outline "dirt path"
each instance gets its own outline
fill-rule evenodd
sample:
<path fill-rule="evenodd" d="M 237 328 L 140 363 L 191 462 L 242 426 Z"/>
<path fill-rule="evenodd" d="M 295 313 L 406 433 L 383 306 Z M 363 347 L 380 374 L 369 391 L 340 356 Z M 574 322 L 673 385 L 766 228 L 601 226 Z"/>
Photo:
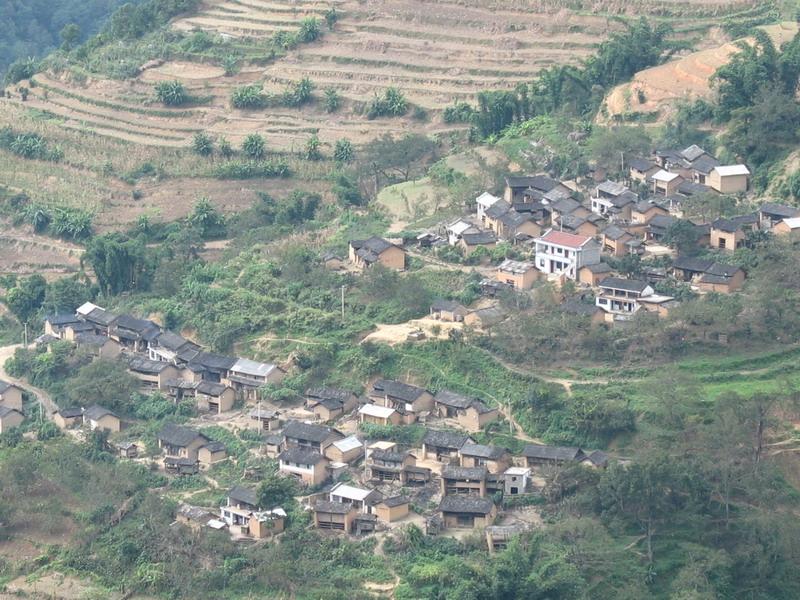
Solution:
<path fill-rule="evenodd" d="M 16 349 L 23 346 L 19 344 L 4 347 L 0 347 L 0 378 L 8 382 L 19 386 L 34 395 L 39 403 L 43 407 L 43 411 L 47 418 L 53 420 L 53 414 L 60 409 L 47 392 L 39 388 L 35 387 L 24 381 L 13 377 L 6 373 L 4 366 L 7 359 L 12 357 Z"/>

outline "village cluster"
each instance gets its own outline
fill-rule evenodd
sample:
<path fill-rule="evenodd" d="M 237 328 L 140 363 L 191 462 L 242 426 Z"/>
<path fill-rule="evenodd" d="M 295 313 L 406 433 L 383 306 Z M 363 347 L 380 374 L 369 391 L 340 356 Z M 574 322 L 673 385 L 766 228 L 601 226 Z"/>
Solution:
<path fill-rule="evenodd" d="M 682 207 L 692 195 L 744 195 L 750 187 L 750 172 L 744 164 L 724 165 L 697 145 L 682 150 L 658 151 L 651 157 L 630 159 L 625 183 L 605 180 L 582 192 L 574 182 L 561 182 L 544 175 L 507 177 L 503 198 L 486 192 L 474 199 L 473 212 L 420 235 L 412 244 L 426 248 L 456 247 L 466 258 L 481 248 L 491 250 L 500 242 L 513 244 L 525 260 L 504 260 L 481 283 L 486 296 L 494 296 L 501 290 L 530 290 L 537 281 L 549 281 L 559 288 L 568 281 L 592 294 L 583 294 L 587 302 L 566 302 L 563 308 L 586 315 L 599 322 L 618 323 L 628 321 L 640 310 L 664 316 L 679 303 L 674 297 L 655 292 L 658 283 L 667 279 L 688 284 L 695 293 L 732 293 L 741 288 L 747 275 L 742 268 L 722 261 L 685 256 L 666 244 L 665 238 L 678 222 L 693 232 L 698 246 L 729 254 L 744 246 L 750 233 L 761 230 L 777 235 L 796 235 L 800 230 L 800 209 L 768 202 L 752 212 L 698 223 L 685 218 Z M 349 262 L 359 269 L 379 263 L 390 269 L 405 268 L 403 243 L 375 237 L 350 242 Z M 432 316 L 481 326 L 484 319 L 497 320 L 499 307 L 472 310 L 449 301 L 433 305 Z M 668 267 L 645 268 L 639 279 L 622 276 L 612 268 L 608 256 L 617 259 L 630 255 L 663 258 Z M 326 255 L 326 265 L 338 269 L 337 257 Z"/>
<path fill-rule="evenodd" d="M 605 469 L 610 459 L 604 452 L 530 444 L 516 457 L 505 448 L 479 444 L 471 437 L 501 417 L 498 409 L 479 400 L 446 390 L 432 391 L 400 381 L 378 379 L 370 382 L 365 394 L 326 387 L 307 389 L 301 406 L 290 408 L 271 405 L 260 399 L 259 389 L 279 382 L 287 373 L 280 366 L 206 352 L 197 344 L 148 320 L 115 314 L 88 302 L 71 314 L 47 316 L 44 334 L 35 341 L 42 349 L 61 339 L 87 349 L 97 358 L 125 361 L 129 373 L 140 381 L 143 391 L 157 391 L 176 402 L 193 398 L 198 411 L 224 426 L 245 415 L 247 426 L 261 432 L 258 454 L 276 460 L 278 474 L 294 478 L 303 492 L 302 501 L 317 528 L 362 535 L 415 521 L 430 534 L 485 529 L 490 549 L 502 547 L 512 534 L 530 526 L 534 519 L 523 508 L 498 511 L 502 498 L 532 497 L 543 483 L 541 470 L 567 462 Z M 227 528 L 235 539 L 265 538 L 282 532 L 287 514 L 282 506 L 260 506 L 256 488 L 238 485 L 229 490 L 224 505 L 215 509 L 184 504 L 176 519 L 194 527 Z M 191 427 L 169 423 L 157 435 L 163 473 L 177 477 L 196 474 L 230 458 L 224 445 Z M 87 407 L 65 407 L 50 415 L 59 428 L 76 433 L 101 429 L 110 433 L 110 447 L 122 459 L 146 460 L 143 443 L 127 438 L 123 420 L 97 403 Z M 363 423 L 381 426 L 426 425 L 419 447 L 407 447 L 391 441 L 369 440 L 358 428 Z M 23 419 L 23 389 L 8 383 L 0 383 L 0 432 L 19 425 Z"/>
<path fill-rule="evenodd" d="M 317 528 L 361 535 L 416 521 L 430 534 L 485 529 L 489 549 L 501 548 L 510 536 L 534 522 L 524 507 L 543 485 L 543 470 L 570 463 L 605 469 L 611 458 L 601 451 L 528 444 L 518 456 L 504 448 L 476 443 L 475 436 L 501 417 L 500 408 L 446 389 L 430 391 L 403 381 L 379 379 L 368 382 L 364 393 L 323 387 L 306 390 L 301 406 L 276 406 L 262 400 L 262 388 L 280 383 L 291 367 L 216 354 L 150 320 L 115 314 L 88 302 L 73 313 L 49 316 L 37 345 L 47 348 L 58 340 L 67 340 L 101 358 L 124 361 L 130 374 L 140 381 L 143 390 L 157 391 L 176 402 L 194 401 L 197 411 L 223 427 L 249 427 L 260 432 L 259 454 L 276 461 L 278 474 L 294 478 L 305 491 L 300 498 Z M 695 232 L 699 244 L 727 253 L 743 246 L 750 231 L 760 230 L 788 236 L 800 230 L 800 210 L 766 203 L 757 211 L 700 224 L 683 219 L 682 205 L 696 194 L 745 194 L 751 177 L 745 165 L 723 165 L 696 145 L 681 151 L 658 152 L 650 159 L 630 159 L 627 182 L 600 181 L 584 196 L 573 186 L 542 175 L 507 178 L 503 198 L 485 192 L 475 199 L 474 212 L 412 240 L 418 248 L 455 246 L 466 256 L 504 241 L 513 244 L 528 260 L 505 260 L 480 284 L 486 296 L 495 296 L 502 290 L 529 291 L 537 281 L 550 281 L 558 288 L 570 283 L 593 294 L 593 302 L 572 302 L 572 310 L 609 323 L 628 322 L 639 310 L 665 316 L 678 301 L 655 291 L 658 282 L 670 277 L 689 284 L 698 293 L 734 293 L 747 277 L 742 268 L 721 262 L 680 255 L 663 243 L 668 231 L 681 220 Z M 256 488 L 238 485 L 229 490 L 223 507 L 182 506 L 177 519 L 194 527 L 227 528 L 235 538 L 265 538 L 282 532 L 287 516 L 283 506 L 261 506 Z M 157 434 L 163 472 L 176 477 L 200 473 L 229 458 L 225 445 L 186 425 L 168 424 Z M 141 457 L 145 446 L 125 436 L 121 418 L 97 403 L 87 407 L 63 407 L 51 416 L 60 429 L 109 430 L 112 446 L 121 458 Z M 407 267 L 407 251 L 401 243 L 373 237 L 350 241 L 347 260 L 328 253 L 323 258 L 326 268 L 363 270 L 377 264 L 399 271 Z M 502 316 L 498 306 L 468 308 L 449 300 L 436 300 L 430 314 L 437 321 L 461 322 L 481 327 Z M 605 260 L 631 255 L 668 257 L 670 268 L 648 268 L 644 279 L 621 278 Z M 23 422 L 23 392 L 18 386 L 0 382 L 0 433 Z M 418 423 L 426 428 L 420 443 L 412 447 L 364 435 L 365 424 L 390 428 Z"/>

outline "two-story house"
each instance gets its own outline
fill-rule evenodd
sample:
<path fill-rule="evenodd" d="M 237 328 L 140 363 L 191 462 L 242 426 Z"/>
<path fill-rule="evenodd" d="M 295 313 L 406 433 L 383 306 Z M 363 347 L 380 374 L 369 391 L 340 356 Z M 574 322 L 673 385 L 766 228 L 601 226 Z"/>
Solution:
<path fill-rule="evenodd" d="M 526 290 L 531 288 L 539 275 L 539 272 L 531 262 L 506 259 L 497 268 L 496 273 L 496 277 L 498 281 L 505 283 L 517 290 Z"/>
<path fill-rule="evenodd" d="M 329 445 L 335 441 L 343 439 L 345 436 L 340 432 L 330 427 L 318 425 L 293 420 L 288 421 L 283 431 L 283 449 L 298 447 L 311 449 L 323 454 Z"/>
<path fill-rule="evenodd" d="M 641 306 L 638 301 L 641 297 L 653 295 L 654 290 L 647 282 L 616 277 L 607 277 L 599 283 L 600 292 L 596 299 L 596 305 L 607 313 L 622 316 L 631 315 L 637 312 Z"/>
<path fill-rule="evenodd" d="M 639 197 L 626 186 L 620 183 L 608 180 L 599 184 L 595 189 L 590 201 L 591 209 L 594 213 L 610 218 L 627 221 L 630 221 L 632 207 L 639 201 Z"/>
<path fill-rule="evenodd" d="M 278 455 L 279 467 L 279 472 L 292 476 L 305 485 L 314 486 L 323 483 L 328 477 L 328 468 L 329 461 L 317 450 L 309 447 L 293 446 L 285 450 Z"/>
<path fill-rule="evenodd" d="M 535 240 L 535 265 L 538 270 L 548 275 L 553 274 L 563 275 L 569 279 L 576 280 L 579 269 L 585 265 L 597 264 L 601 262 L 601 255 L 600 246 L 592 238 L 551 230 Z"/>
<path fill-rule="evenodd" d="M 710 236 L 710 247 L 731 252 L 743 246 L 748 232 L 754 231 L 758 225 L 758 215 L 755 213 L 727 218 L 721 218 L 717 219 L 711 223 Z"/>
<path fill-rule="evenodd" d="M 388 269 L 397 270 L 403 270 L 405 267 L 405 251 L 401 248 L 385 239 L 377 236 L 374 236 L 364 240 L 351 240 L 349 243 L 349 260 L 356 268 L 365 269 L 376 264 L 380 264 Z"/>
<path fill-rule="evenodd" d="M 258 397 L 258 390 L 265 385 L 279 383 L 284 377 L 286 372 L 275 364 L 269 363 L 263 363 L 243 358 L 239 358 L 228 371 L 227 376 L 222 382 L 233 387 L 236 392 L 247 401 L 256 401 Z"/>

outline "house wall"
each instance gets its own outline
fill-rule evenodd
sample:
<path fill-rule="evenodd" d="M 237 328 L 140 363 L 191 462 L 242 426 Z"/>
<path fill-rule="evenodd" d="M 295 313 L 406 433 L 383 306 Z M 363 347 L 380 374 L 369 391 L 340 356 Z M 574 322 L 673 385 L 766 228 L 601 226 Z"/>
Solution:
<path fill-rule="evenodd" d="M 314 486 L 323 483 L 327 478 L 326 462 L 322 461 L 316 465 L 313 465 L 311 469 L 306 469 L 293 466 L 280 462 L 279 471 L 285 473 L 298 477 L 305 485 Z"/>
<path fill-rule="evenodd" d="M 468 408 L 457 416 L 457 421 L 461 427 L 471 432 L 478 432 L 487 424 L 499 418 L 497 409 L 493 409 L 485 413 L 479 414 L 478 411 L 473 408 Z"/>
<path fill-rule="evenodd" d="M 112 415 L 106 415 L 94 423 L 96 423 L 93 429 L 107 430 L 111 432 L 119 432 L 121 429 L 121 425 L 120 420 Z"/>
<path fill-rule="evenodd" d="M 116 342 L 109 340 L 100 349 L 99 347 L 98 355 L 100 358 L 109 359 L 115 359 L 120 355 L 121 351 L 121 346 Z"/>
<path fill-rule="evenodd" d="M 201 466 L 202 467 L 207 468 L 210 466 L 227 458 L 227 454 L 224 450 L 215 452 L 212 452 L 205 448 L 200 448 L 197 454 L 197 458 Z"/>
<path fill-rule="evenodd" d="M 314 523 L 316 528 L 322 528 L 327 524 L 339 526 L 337 527 L 326 527 L 333 529 L 340 529 L 349 533 L 352 529 L 352 524 L 358 512 L 354 511 L 344 514 L 336 514 L 314 511 Z"/>
<path fill-rule="evenodd" d="M 721 177 L 716 170 L 712 170 L 707 180 L 707 184 L 713 189 L 721 193 L 726 194 L 738 193 L 747 191 L 749 178 L 747 175 L 736 175 Z"/>
<path fill-rule="evenodd" d="M 187 447 L 181 448 L 175 456 L 183 458 L 188 458 L 192 460 L 198 460 L 198 450 L 208 442 L 203 438 L 198 438 L 192 442 Z M 164 449 L 164 445 L 159 440 L 159 447 Z"/>
<path fill-rule="evenodd" d="M 284 531 L 285 523 L 283 518 L 272 518 L 261 522 L 256 519 L 251 517 L 249 523 L 249 530 L 251 536 L 257 539 L 263 539 Z"/>
<path fill-rule="evenodd" d="M 13 428 L 20 426 L 24 420 L 23 414 L 17 412 L 13 412 L 0 419 L 0 434 L 8 431 Z"/>
<path fill-rule="evenodd" d="M 471 515 L 473 523 L 471 527 L 462 525 L 458 521 L 458 513 L 449 513 L 443 512 L 442 515 L 445 528 L 470 528 L 479 529 L 490 525 L 493 523 L 495 511 L 487 515 Z"/>
<path fill-rule="evenodd" d="M 20 411 L 22 411 L 23 405 L 22 391 L 18 388 L 14 387 L 9 387 L 0 397 L 0 405 Z"/>
<path fill-rule="evenodd" d="M 486 481 L 448 480 L 442 479 L 441 488 L 442 495 L 465 494 L 478 496 L 482 497 L 486 495 Z"/>
<path fill-rule="evenodd" d="M 398 425 L 402 419 L 401 415 L 395 411 L 390 416 L 385 418 L 362 413 L 359 420 L 363 423 L 370 423 L 378 425 Z"/>
<path fill-rule="evenodd" d="M 204 394 L 198 393 L 196 397 L 197 407 L 199 411 L 210 411 L 210 402 L 215 402 L 219 404 L 218 413 L 230 411 L 233 407 L 235 402 L 235 392 L 232 388 L 228 388 L 218 397 L 214 397 Z"/>
<path fill-rule="evenodd" d="M 66 419 L 58 413 L 53 414 L 53 420 L 59 429 L 66 429 L 80 425 L 82 421 L 82 417 L 77 417 Z"/>
<path fill-rule="evenodd" d="M 744 272 L 740 270 L 734 276 L 730 278 L 728 284 L 697 283 L 698 288 L 705 291 L 711 291 L 721 293 L 730 293 L 739 290 L 743 285 L 745 280 L 745 276 Z"/>
<path fill-rule="evenodd" d="M 331 461 L 338 462 L 349 463 L 363 456 L 364 452 L 364 448 L 356 448 L 343 452 L 334 445 L 329 445 L 324 454 L 326 458 L 330 459 Z"/>
<path fill-rule="evenodd" d="M 312 411 L 320 420 L 325 421 L 329 421 L 333 420 L 337 418 L 343 414 L 342 408 L 334 409 L 332 410 L 318 403 L 312 410 Z"/>
<path fill-rule="evenodd" d="M 378 262 L 387 268 L 397 270 L 401 270 L 405 269 L 405 252 L 400 248 L 394 246 L 387 249 L 379 255 Z"/>
<path fill-rule="evenodd" d="M 480 247 L 484 247 L 490 250 L 496 246 L 496 243 L 485 244 L 481 245 L 470 245 L 466 243 L 462 238 L 457 244 L 457 245 L 465 256 L 469 256 L 469 255 Z"/>
<path fill-rule="evenodd" d="M 409 513 L 409 504 L 405 503 L 394 507 L 388 507 L 382 504 L 377 505 L 375 509 L 375 513 L 379 520 L 389 523 L 397 521 L 406 517 Z"/>
<path fill-rule="evenodd" d="M 740 229 L 733 233 L 726 232 L 712 228 L 710 235 L 710 243 L 711 247 L 723 250 L 727 252 L 733 252 L 744 239 L 746 234 Z M 724 239 L 724 248 L 723 245 L 723 241 Z"/>
<path fill-rule="evenodd" d="M 597 287 L 600 281 L 601 281 L 608 276 L 608 273 L 602 273 L 598 274 L 592 273 L 588 268 L 581 268 L 578 273 L 578 280 L 579 282 L 592 287 Z"/>
<path fill-rule="evenodd" d="M 538 271 L 532 267 L 524 273 L 513 273 L 498 269 L 496 272 L 496 280 L 513 285 L 515 289 L 530 289 L 538 277 Z"/>
<path fill-rule="evenodd" d="M 461 456 L 461 466 L 466 467 L 476 467 L 485 466 L 490 473 L 495 474 L 504 472 L 510 467 L 510 457 L 506 455 L 497 460 L 481 460 L 471 456 Z"/>

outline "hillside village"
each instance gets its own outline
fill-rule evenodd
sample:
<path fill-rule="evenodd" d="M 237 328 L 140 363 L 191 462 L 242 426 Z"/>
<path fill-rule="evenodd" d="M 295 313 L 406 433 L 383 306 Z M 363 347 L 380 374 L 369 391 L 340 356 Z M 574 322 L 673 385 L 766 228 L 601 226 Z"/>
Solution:
<path fill-rule="evenodd" d="M 530 599 L 785 600 L 799 597 L 800 383 L 800 11 L 794 3 L 711 0 L 689 3 L 494 2 L 191 0 L 91 3 L 56 35 L 53 9 L 37 1 L 13 18 L 0 17 L 15 39 L 47 39 L 35 58 L 0 47 L 0 68 L 7 68 L 0 106 L 0 598 L 252 600 L 526 600 Z M 47 15 L 54 21 L 37 33 L 31 24 Z"/>

